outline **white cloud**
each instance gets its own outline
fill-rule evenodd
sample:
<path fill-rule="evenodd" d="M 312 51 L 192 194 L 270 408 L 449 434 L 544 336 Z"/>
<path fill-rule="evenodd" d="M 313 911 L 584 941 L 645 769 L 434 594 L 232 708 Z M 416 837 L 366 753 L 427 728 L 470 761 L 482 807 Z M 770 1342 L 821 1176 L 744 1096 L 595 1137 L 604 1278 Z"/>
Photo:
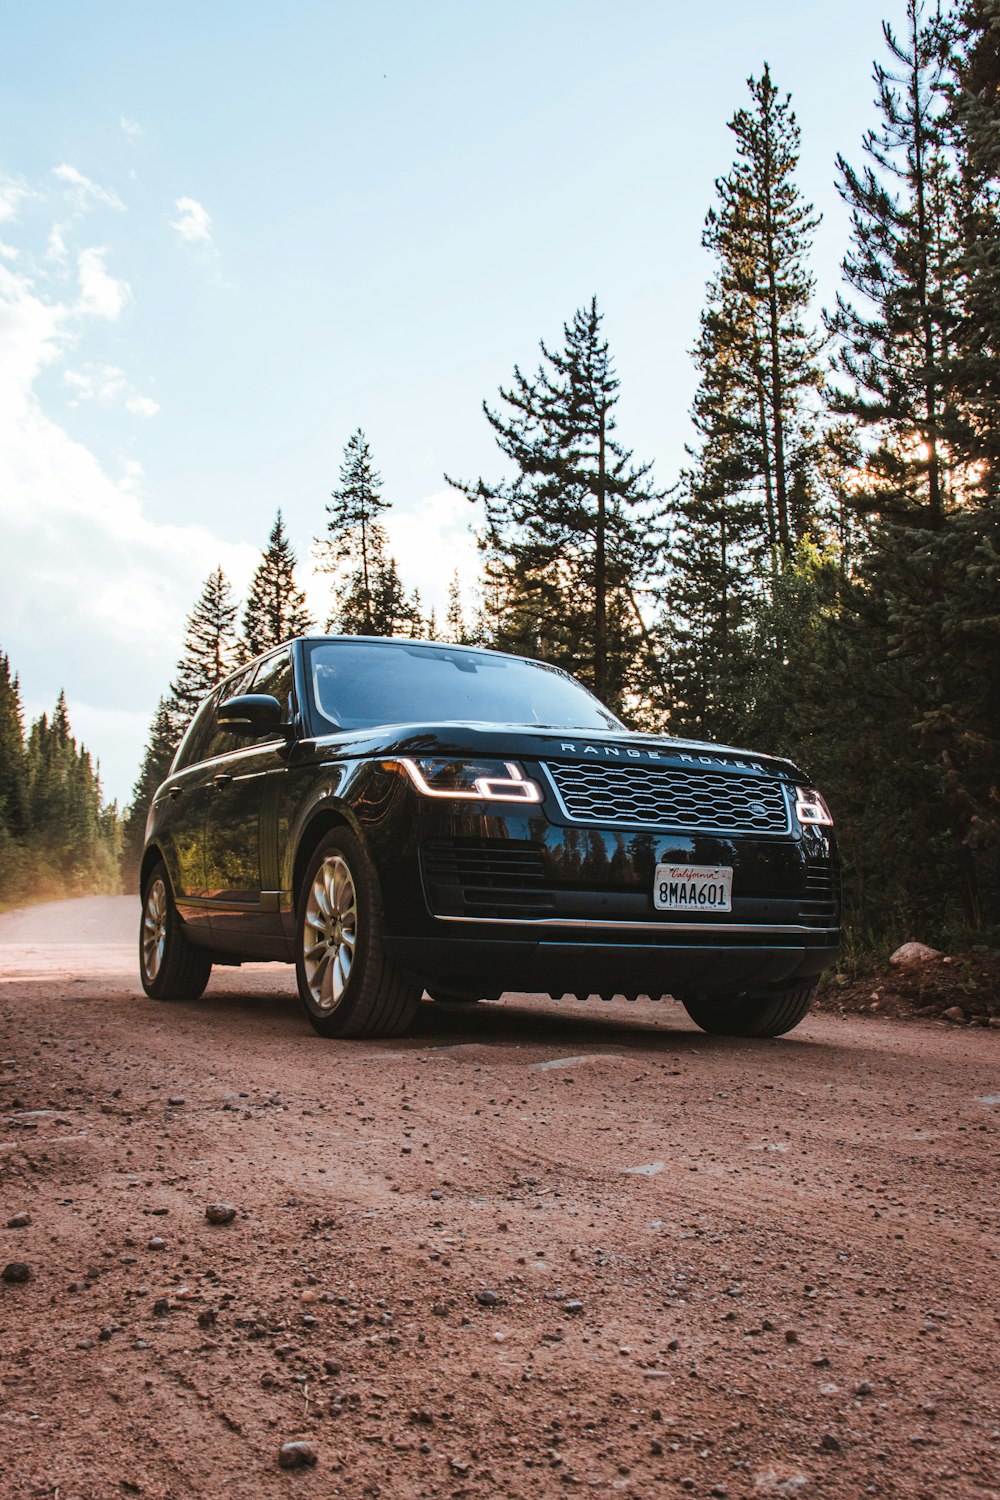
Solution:
<path fill-rule="evenodd" d="M 128 291 L 105 270 L 103 250 L 81 255 L 81 295 L 78 301 L 50 300 L 44 288 L 0 259 L 0 532 L 0 639 L 21 674 L 27 700 L 50 705 L 63 685 L 72 705 L 94 705 L 74 727 L 102 763 L 108 794 L 126 797 L 136 773 L 144 730 L 171 676 L 180 651 L 185 620 L 207 574 L 221 564 L 238 591 L 244 588 L 260 556 L 256 546 L 222 541 L 205 525 L 159 524 L 148 515 L 141 464 L 132 456 L 110 467 L 48 415 L 34 387 L 38 376 L 86 337 L 86 316 L 117 317 Z M 156 403 L 136 392 L 117 366 L 82 363 L 65 385 L 81 399 L 119 401 L 144 415 Z"/>
<path fill-rule="evenodd" d="M 20 253 L 18 248 L 0 241 L 0 256 L 10 261 L 14 261 L 18 258 Z"/>
<path fill-rule="evenodd" d="M 131 413 L 145 417 L 156 415 L 160 409 L 158 403 L 150 397 L 143 396 L 136 391 L 120 368 L 108 365 L 88 363 L 78 370 L 66 370 L 63 376 L 63 382 L 71 391 L 71 406 L 78 406 L 81 402 L 94 401 L 103 406 L 121 405 Z"/>
<path fill-rule="evenodd" d="M 53 174 L 66 188 L 77 209 L 84 212 L 95 203 L 122 211 L 124 206 L 117 194 L 93 182 L 71 165 L 65 163 L 53 169 Z"/>
<path fill-rule="evenodd" d="M 69 253 L 65 238 L 65 225 L 55 224 L 50 228 L 45 254 L 46 259 L 63 265 L 68 259 Z"/>
<path fill-rule="evenodd" d="M 202 204 L 190 197 L 180 197 L 175 202 L 175 206 L 178 211 L 178 218 L 171 221 L 171 226 L 184 242 L 197 245 L 212 246 L 212 218 Z"/>
<path fill-rule="evenodd" d="M 95 247 L 82 250 L 78 257 L 80 288 L 79 310 L 113 321 L 117 319 L 132 293 L 126 281 L 110 276 L 105 265 L 106 249 Z"/>
<path fill-rule="evenodd" d="M 435 609 L 439 625 L 443 628 L 448 588 L 453 570 L 458 570 L 467 608 L 471 607 L 471 592 L 477 583 L 481 567 L 478 550 L 470 526 L 474 516 L 473 508 L 462 494 L 450 488 L 438 491 L 420 500 L 409 511 L 394 507 L 386 514 L 386 528 L 406 586 L 419 588 L 423 610 Z"/>
<path fill-rule="evenodd" d="M 0 222 L 17 220 L 21 201 L 33 195 L 30 189 L 21 180 L 2 179 L 0 183 Z"/>
<path fill-rule="evenodd" d="M 120 126 L 123 132 L 130 143 L 135 143 L 144 133 L 142 125 L 138 122 L 124 116 L 120 117 Z"/>

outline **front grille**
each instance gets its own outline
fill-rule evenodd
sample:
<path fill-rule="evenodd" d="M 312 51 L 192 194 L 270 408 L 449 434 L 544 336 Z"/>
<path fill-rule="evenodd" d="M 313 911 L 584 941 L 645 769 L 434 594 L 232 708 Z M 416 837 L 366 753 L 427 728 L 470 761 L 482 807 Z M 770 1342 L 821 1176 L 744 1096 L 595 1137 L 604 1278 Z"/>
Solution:
<path fill-rule="evenodd" d="M 422 847 L 421 858 L 430 909 L 438 915 L 527 917 L 540 915 L 554 907 L 552 892 L 543 889 L 544 877 L 541 846 L 526 840 L 499 840 L 468 838 L 430 840 Z"/>
<path fill-rule="evenodd" d="M 738 834 L 781 834 L 789 831 L 789 814 L 781 782 L 761 776 L 722 773 L 691 768 L 664 768 L 654 766 L 552 763 L 546 767 L 569 819 L 588 824 L 640 826 Z"/>

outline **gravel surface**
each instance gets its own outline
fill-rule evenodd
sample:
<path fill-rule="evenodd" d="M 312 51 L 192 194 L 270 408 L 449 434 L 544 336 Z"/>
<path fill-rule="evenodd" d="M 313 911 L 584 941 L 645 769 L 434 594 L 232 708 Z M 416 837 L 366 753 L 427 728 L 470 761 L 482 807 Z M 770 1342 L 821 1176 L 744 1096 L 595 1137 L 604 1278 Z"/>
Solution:
<path fill-rule="evenodd" d="M 425 1004 L 412 1037 L 381 1043 L 320 1041 L 298 1012 L 291 971 L 277 965 L 218 971 L 198 1004 L 158 1005 L 143 998 L 134 970 L 135 900 L 95 899 L 0 916 L 0 1280 L 0 1493 L 6 1499 L 366 1497 L 623 1496 L 983 1497 L 1000 1495 L 997 1262 L 1000 1036 L 992 1030 L 864 1017 L 814 1016 L 784 1041 L 708 1039 L 672 1004 L 571 1005 L 517 997 L 461 1010 Z"/>

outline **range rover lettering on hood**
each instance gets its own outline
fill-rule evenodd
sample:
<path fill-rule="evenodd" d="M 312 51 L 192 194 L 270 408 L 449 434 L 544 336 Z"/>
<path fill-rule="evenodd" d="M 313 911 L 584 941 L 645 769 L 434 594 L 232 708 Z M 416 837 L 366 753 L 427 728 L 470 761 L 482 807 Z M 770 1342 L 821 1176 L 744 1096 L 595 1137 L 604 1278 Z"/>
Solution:
<path fill-rule="evenodd" d="M 756 772 L 760 774 L 768 774 L 768 768 L 758 762 L 739 759 L 724 759 L 678 751 L 663 751 L 606 745 L 597 746 L 564 741 L 560 743 L 560 750 L 568 753 L 640 760 L 681 762 L 694 765 Z"/>

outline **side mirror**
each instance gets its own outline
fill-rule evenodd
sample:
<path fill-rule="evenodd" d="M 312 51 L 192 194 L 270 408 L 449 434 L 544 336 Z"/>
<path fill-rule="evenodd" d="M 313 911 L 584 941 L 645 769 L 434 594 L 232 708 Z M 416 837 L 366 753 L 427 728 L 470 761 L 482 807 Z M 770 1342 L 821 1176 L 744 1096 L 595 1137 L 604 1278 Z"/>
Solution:
<path fill-rule="evenodd" d="M 287 735 L 290 731 L 290 726 L 282 723 L 282 707 L 278 700 L 271 695 L 250 693 L 236 696 L 220 704 L 216 712 L 216 717 L 219 725 L 238 735 L 256 735 L 272 731 L 277 735 Z"/>

